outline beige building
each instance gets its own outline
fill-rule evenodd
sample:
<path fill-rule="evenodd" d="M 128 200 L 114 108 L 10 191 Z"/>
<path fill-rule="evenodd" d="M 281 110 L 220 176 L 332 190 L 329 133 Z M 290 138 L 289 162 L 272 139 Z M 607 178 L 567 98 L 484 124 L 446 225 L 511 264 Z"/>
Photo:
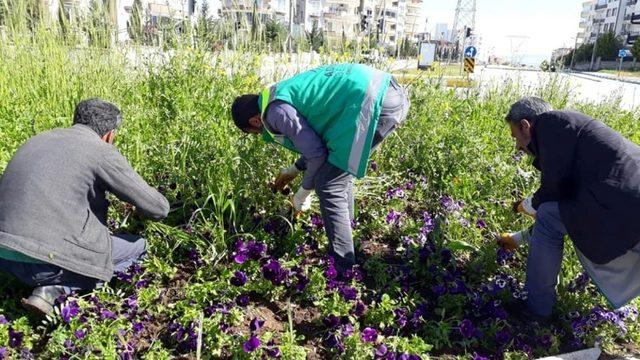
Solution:
<path fill-rule="evenodd" d="M 608 32 L 613 32 L 618 36 L 622 37 L 626 46 L 630 46 L 637 40 L 640 35 L 640 2 L 637 0 L 594 0 L 584 2 L 581 14 L 581 18 L 579 26 L 580 30 L 578 34 L 578 43 L 593 43 L 599 35 Z"/>

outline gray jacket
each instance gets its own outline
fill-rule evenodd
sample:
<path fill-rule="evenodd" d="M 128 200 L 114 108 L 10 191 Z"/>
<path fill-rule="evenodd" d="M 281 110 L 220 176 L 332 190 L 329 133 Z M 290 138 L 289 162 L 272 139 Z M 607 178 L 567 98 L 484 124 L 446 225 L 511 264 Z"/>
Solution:
<path fill-rule="evenodd" d="M 165 197 L 149 185 L 140 177 L 116 148 L 102 141 L 95 131 L 83 125 L 75 125 L 70 128 L 52 130 L 33 137 L 20 147 L 6 168 L 0 180 L 0 246 L 13 250 L 79 274 L 106 281 L 110 280 L 113 274 L 111 239 L 106 225 L 109 202 L 105 192 L 111 192 L 120 199 L 136 206 L 138 212 L 156 221 L 167 216 L 169 205 Z"/>

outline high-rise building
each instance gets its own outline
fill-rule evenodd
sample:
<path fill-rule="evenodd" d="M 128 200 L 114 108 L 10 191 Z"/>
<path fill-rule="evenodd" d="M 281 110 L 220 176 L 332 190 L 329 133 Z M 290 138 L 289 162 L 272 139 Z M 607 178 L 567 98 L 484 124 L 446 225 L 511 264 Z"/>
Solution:
<path fill-rule="evenodd" d="M 622 37 L 626 46 L 630 46 L 637 40 L 640 33 L 640 3 L 636 0 L 594 0 L 584 2 L 579 26 L 580 28 L 577 38 L 577 43 L 591 43 L 595 42 L 596 38 L 607 32 L 612 32 L 617 36 Z"/>
<path fill-rule="evenodd" d="M 360 31 L 360 18 L 359 9 L 360 3 L 356 0 L 325 0 L 324 3 L 323 14 L 325 35 L 331 39 L 340 39 L 344 37 L 348 39 L 355 39 Z"/>
<path fill-rule="evenodd" d="M 405 29 L 406 37 L 413 40 L 419 40 L 417 35 L 424 31 L 424 27 L 422 21 L 422 8 L 423 0 L 407 0 L 406 7 L 406 14 Z"/>

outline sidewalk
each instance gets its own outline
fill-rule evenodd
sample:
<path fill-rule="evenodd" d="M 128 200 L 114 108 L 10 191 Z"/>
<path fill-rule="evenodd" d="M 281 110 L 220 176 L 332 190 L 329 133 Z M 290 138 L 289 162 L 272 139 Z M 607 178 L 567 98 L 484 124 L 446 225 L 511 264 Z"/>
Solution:
<path fill-rule="evenodd" d="M 615 75 L 596 72 L 580 71 L 568 71 L 564 73 L 571 74 L 580 74 L 598 78 L 617 81 L 634 84 L 640 84 L 640 78 L 628 77 L 619 77 Z"/>

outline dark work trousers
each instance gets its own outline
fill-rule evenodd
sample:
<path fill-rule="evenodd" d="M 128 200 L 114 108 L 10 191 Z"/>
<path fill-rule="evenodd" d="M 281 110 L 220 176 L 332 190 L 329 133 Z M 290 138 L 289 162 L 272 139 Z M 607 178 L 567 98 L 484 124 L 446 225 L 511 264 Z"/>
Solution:
<path fill-rule="evenodd" d="M 351 224 L 354 214 L 353 176 L 327 162 L 318 170 L 315 180 L 315 190 L 319 200 L 321 213 L 329 243 L 329 255 L 333 256 L 336 269 L 341 273 L 351 268 L 355 263 L 355 254 Z M 373 150 L 403 122 L 405 121 L 410 104 L 406 90 L 393 79 L 383 101 L 382 107 L 372 145 Z"/>
<path fill-rule="evenodd" d="M 10 274 L 23 283 L 28 286 L 35 287 L 57 285 L 64 286 L 71 290 L 90 290 L 96 287 L 102 281 L 97 279 L 89 277 L 69 271 L 52 264 L 17 262 L 0 259 L 0 271 Z M 146 243 L 144 238 L 129 234 L 119 234 L 111 236 L 112 242 L 112 258 L 114 267 L 114 271 L 124 271 L 132 264 L 144 257 L 146 250 Z"/>

